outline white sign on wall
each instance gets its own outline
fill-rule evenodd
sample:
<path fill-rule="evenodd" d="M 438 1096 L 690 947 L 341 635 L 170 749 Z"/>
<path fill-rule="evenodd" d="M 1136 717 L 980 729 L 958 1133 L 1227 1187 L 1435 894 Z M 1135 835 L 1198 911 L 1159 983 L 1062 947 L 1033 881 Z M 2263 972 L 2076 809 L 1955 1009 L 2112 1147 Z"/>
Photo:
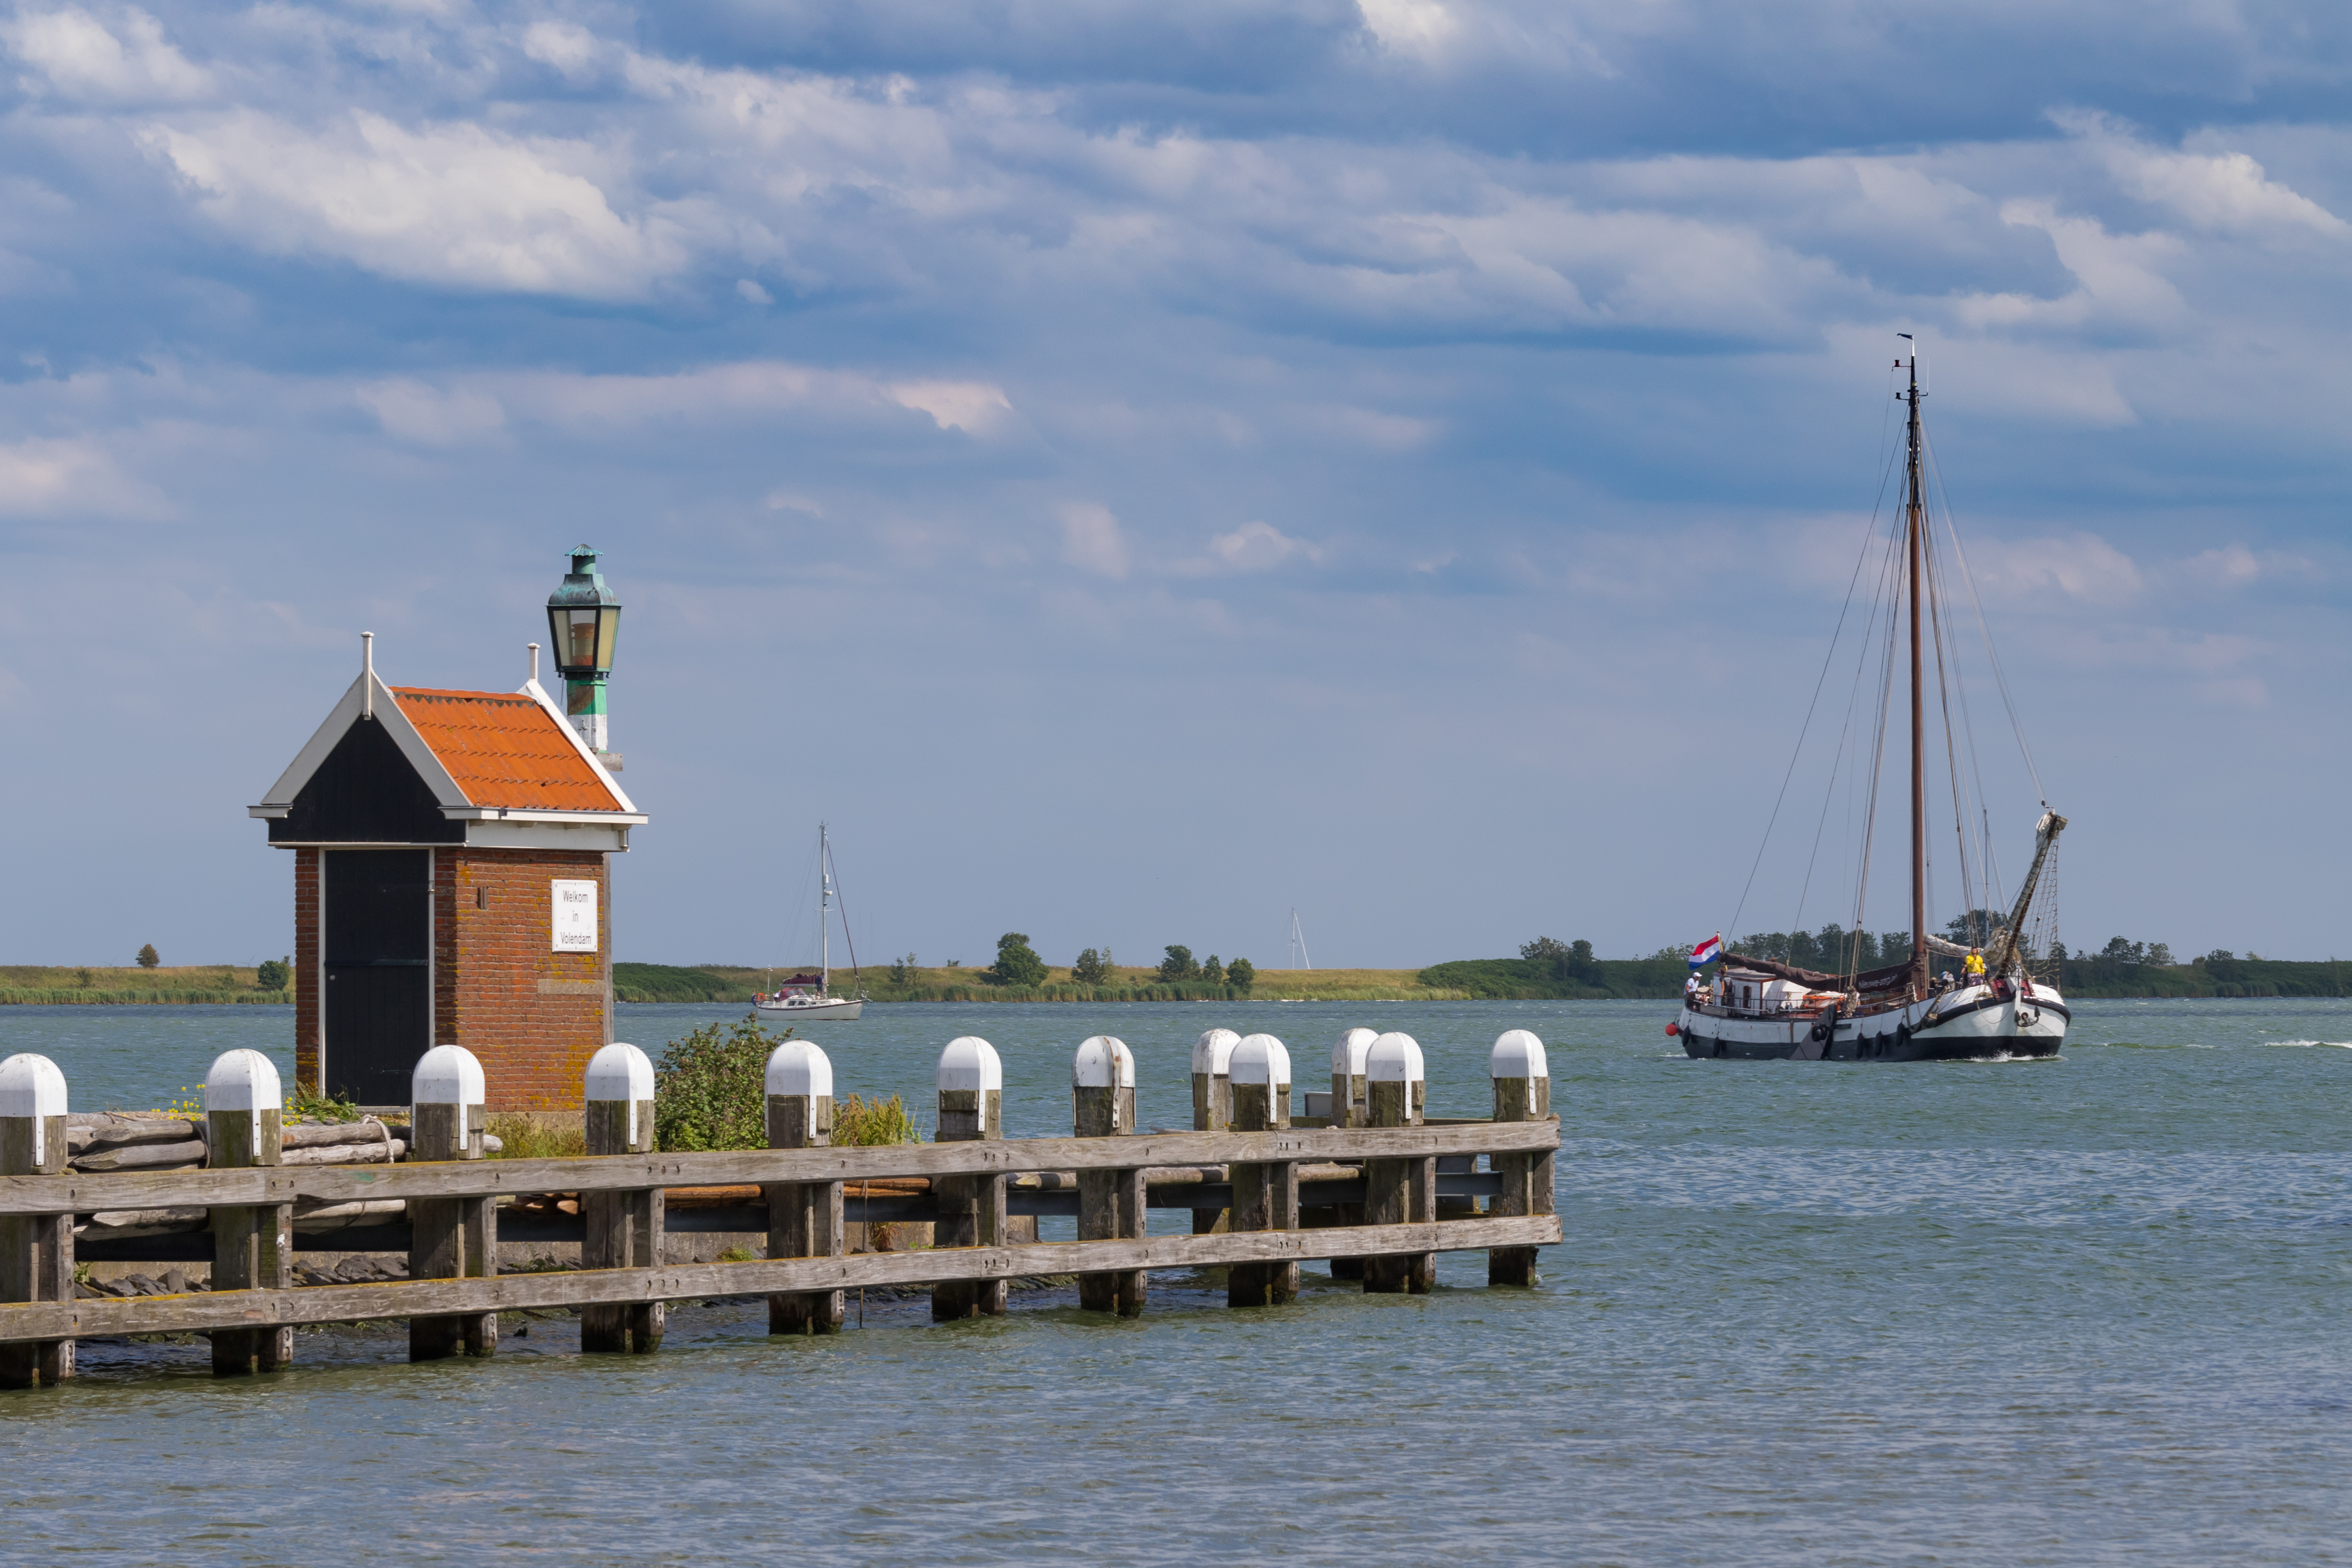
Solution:
<path fill-rule="evenodd" d="M 556 879 L 551 882 L 552 911 L 552 950 L 556 952 L 598 952 L 597 882 L 591 880 Z"/>

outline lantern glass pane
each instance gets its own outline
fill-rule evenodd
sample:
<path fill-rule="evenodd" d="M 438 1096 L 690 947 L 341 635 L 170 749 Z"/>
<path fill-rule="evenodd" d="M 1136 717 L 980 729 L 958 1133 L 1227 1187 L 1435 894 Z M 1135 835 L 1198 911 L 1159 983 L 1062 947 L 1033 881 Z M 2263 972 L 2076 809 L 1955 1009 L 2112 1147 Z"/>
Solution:
<path fill-rule="evenodd" d="M 593 609 L 572 609 L 568 612 L 568 642 L 563 667 L 575 669 L 591 669 L 602 668 L 597 647 L 598 613 Z"/>
<path fill-rule="evenodd" d="M 620 612 L 619 606 L 607 606 L 599 610 L 599 668 L 609 670 L 614 665 L 618 619 Z"/>

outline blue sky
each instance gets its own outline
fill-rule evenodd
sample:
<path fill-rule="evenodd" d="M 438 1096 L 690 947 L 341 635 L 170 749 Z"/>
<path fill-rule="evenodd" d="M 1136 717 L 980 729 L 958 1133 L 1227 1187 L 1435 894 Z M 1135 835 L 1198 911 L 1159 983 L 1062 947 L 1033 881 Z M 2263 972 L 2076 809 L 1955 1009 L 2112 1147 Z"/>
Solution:
<path fill-rule="evenodd" d="M 627 605 L 612 722 L 649 826 L 615 873 L 621 955 L 678 962 L 786 958 L 815 818 L 833 821 L 862 953 L 983 962 L 1011 927 L 1060 963 L 1088 943 L 1141 962 L 1169 942 L 1279 964 L 1294 905 L 1319 964 L 1401 964 L 1505 952 L 1539 931 L 1642 952 L 1731 922 L 1876 496 L 1896 331 L 1927 343 L 1937 454 L 2044 788 L 2069 817 L 2060 930 L 2313 958 L 2343 953 L 2347 305 L 2352 16 L 2323 5 L 1218 3 L 882 4 L 23 5 L 0 21 L 0 753 L 16 839 L 0 955 L 18 962 L 253 961 L 290 942 L 290 868 L 244 815 L 350 679 L 362 627 L 395 684 L 511 686 L 570 544 L 593 542 Z M 1738 931 L 1852 918 L 1850 847 L 1813 850 L 1827 752 L 1803 763 Z M 2037 804 L 1988 685 L 1972 691 L 1994 838 L 2014 871 Z M 1900 892 L 1881 877 L 1867 923 L 1903 925 Z"/>

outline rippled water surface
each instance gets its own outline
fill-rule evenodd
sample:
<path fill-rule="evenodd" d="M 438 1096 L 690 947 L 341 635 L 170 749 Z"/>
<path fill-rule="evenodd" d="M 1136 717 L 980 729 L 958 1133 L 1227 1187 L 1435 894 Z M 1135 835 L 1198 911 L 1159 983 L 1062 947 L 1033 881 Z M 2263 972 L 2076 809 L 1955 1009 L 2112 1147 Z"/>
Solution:
<path fill-rule="evenodd" d="M 1552 1045 L 1565 1245 L 1548 1250 L 1539 1290 L 1487 1291 L 1479 1257 L 1446 1258 L 1431 1298 L 1365 1298 L 1315 1275 L 1295 1307 L 1238 1313 L 1191 1276 L 1154 1276 L 1150 1313 L 1132 1323 L 1079 1314 L 1069 1293 L 1020 1295 L 1007 1319 L 935 1329 L 919 1302 L 867 1303 L 865 1330 L 824 1342 L 770 1342 L 755 1308 L 688 1304 L 656 1356 L 580 1358 L 569 1321 L 540 1321 L 488 1363 L 404 1364 L 404 1339 L 370 1330 L 304 1332 L 290 1373 L 215 1383 L 198 1346 L 88 1347 L 77 1386 L 0 1395 L 8 1561 L 314 1563 L 331 1557 L 701 1563 L 717 1555 L 923 1563 L 1539 1560 L 1650 1563 L 2342 1563 L 2352 1408 L 2352 1005 L 2335 1002 L 2083 1002 L 2063 1055 L 2044 1063 L 1913 1065 L 1688 1062 L 1662 1036 L 1671 1004 L 895 1006 L 810 1031 L 833 1055 L 840 1091 L 898 1091 L 927 1105 L 931 1059 L 952 1034 L 982 1033 L 1003 1053 L 1012 1133 L 1066 1132 L 1069 1051 L 1097 1028 L 1138 1048 L 1146 1125 L 1189 1121 L 1188 1042 L 1213 1021 L 1287 1039 L 1301 1089 L 1320 1086 L 1332 1035 L 1354 1022 L 1410 1030 L 1429 1052 L 1433 1111 L 1484 1113 L 1484 1050 L 1503 1027 L 1534 1027 Z M 77 1109 L 162 1104 L 232 1045 L 290 1053 L 283 1009 L 0 1009 L 0 1050 L 41 1049 L 66 1069 Z M 626 1007 L 622 1033 L 650 1049 L 725 1008 Z"/>

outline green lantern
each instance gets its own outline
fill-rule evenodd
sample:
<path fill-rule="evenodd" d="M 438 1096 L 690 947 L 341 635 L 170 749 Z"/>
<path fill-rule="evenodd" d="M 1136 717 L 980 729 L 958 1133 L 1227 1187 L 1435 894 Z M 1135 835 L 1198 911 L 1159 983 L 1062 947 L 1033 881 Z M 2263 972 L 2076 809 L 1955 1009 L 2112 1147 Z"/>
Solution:
<path fill-rule="evenodd" d="M 587 744 L 612 767 L 619 761 L 609 751 L 606 713 L 606 693 L 622 605 L 597 570 L 597 551 L 583 544 L 571 552 L 571 570 L 547 602 L 554 664 L 567 683 L 566 714 Z"/>

